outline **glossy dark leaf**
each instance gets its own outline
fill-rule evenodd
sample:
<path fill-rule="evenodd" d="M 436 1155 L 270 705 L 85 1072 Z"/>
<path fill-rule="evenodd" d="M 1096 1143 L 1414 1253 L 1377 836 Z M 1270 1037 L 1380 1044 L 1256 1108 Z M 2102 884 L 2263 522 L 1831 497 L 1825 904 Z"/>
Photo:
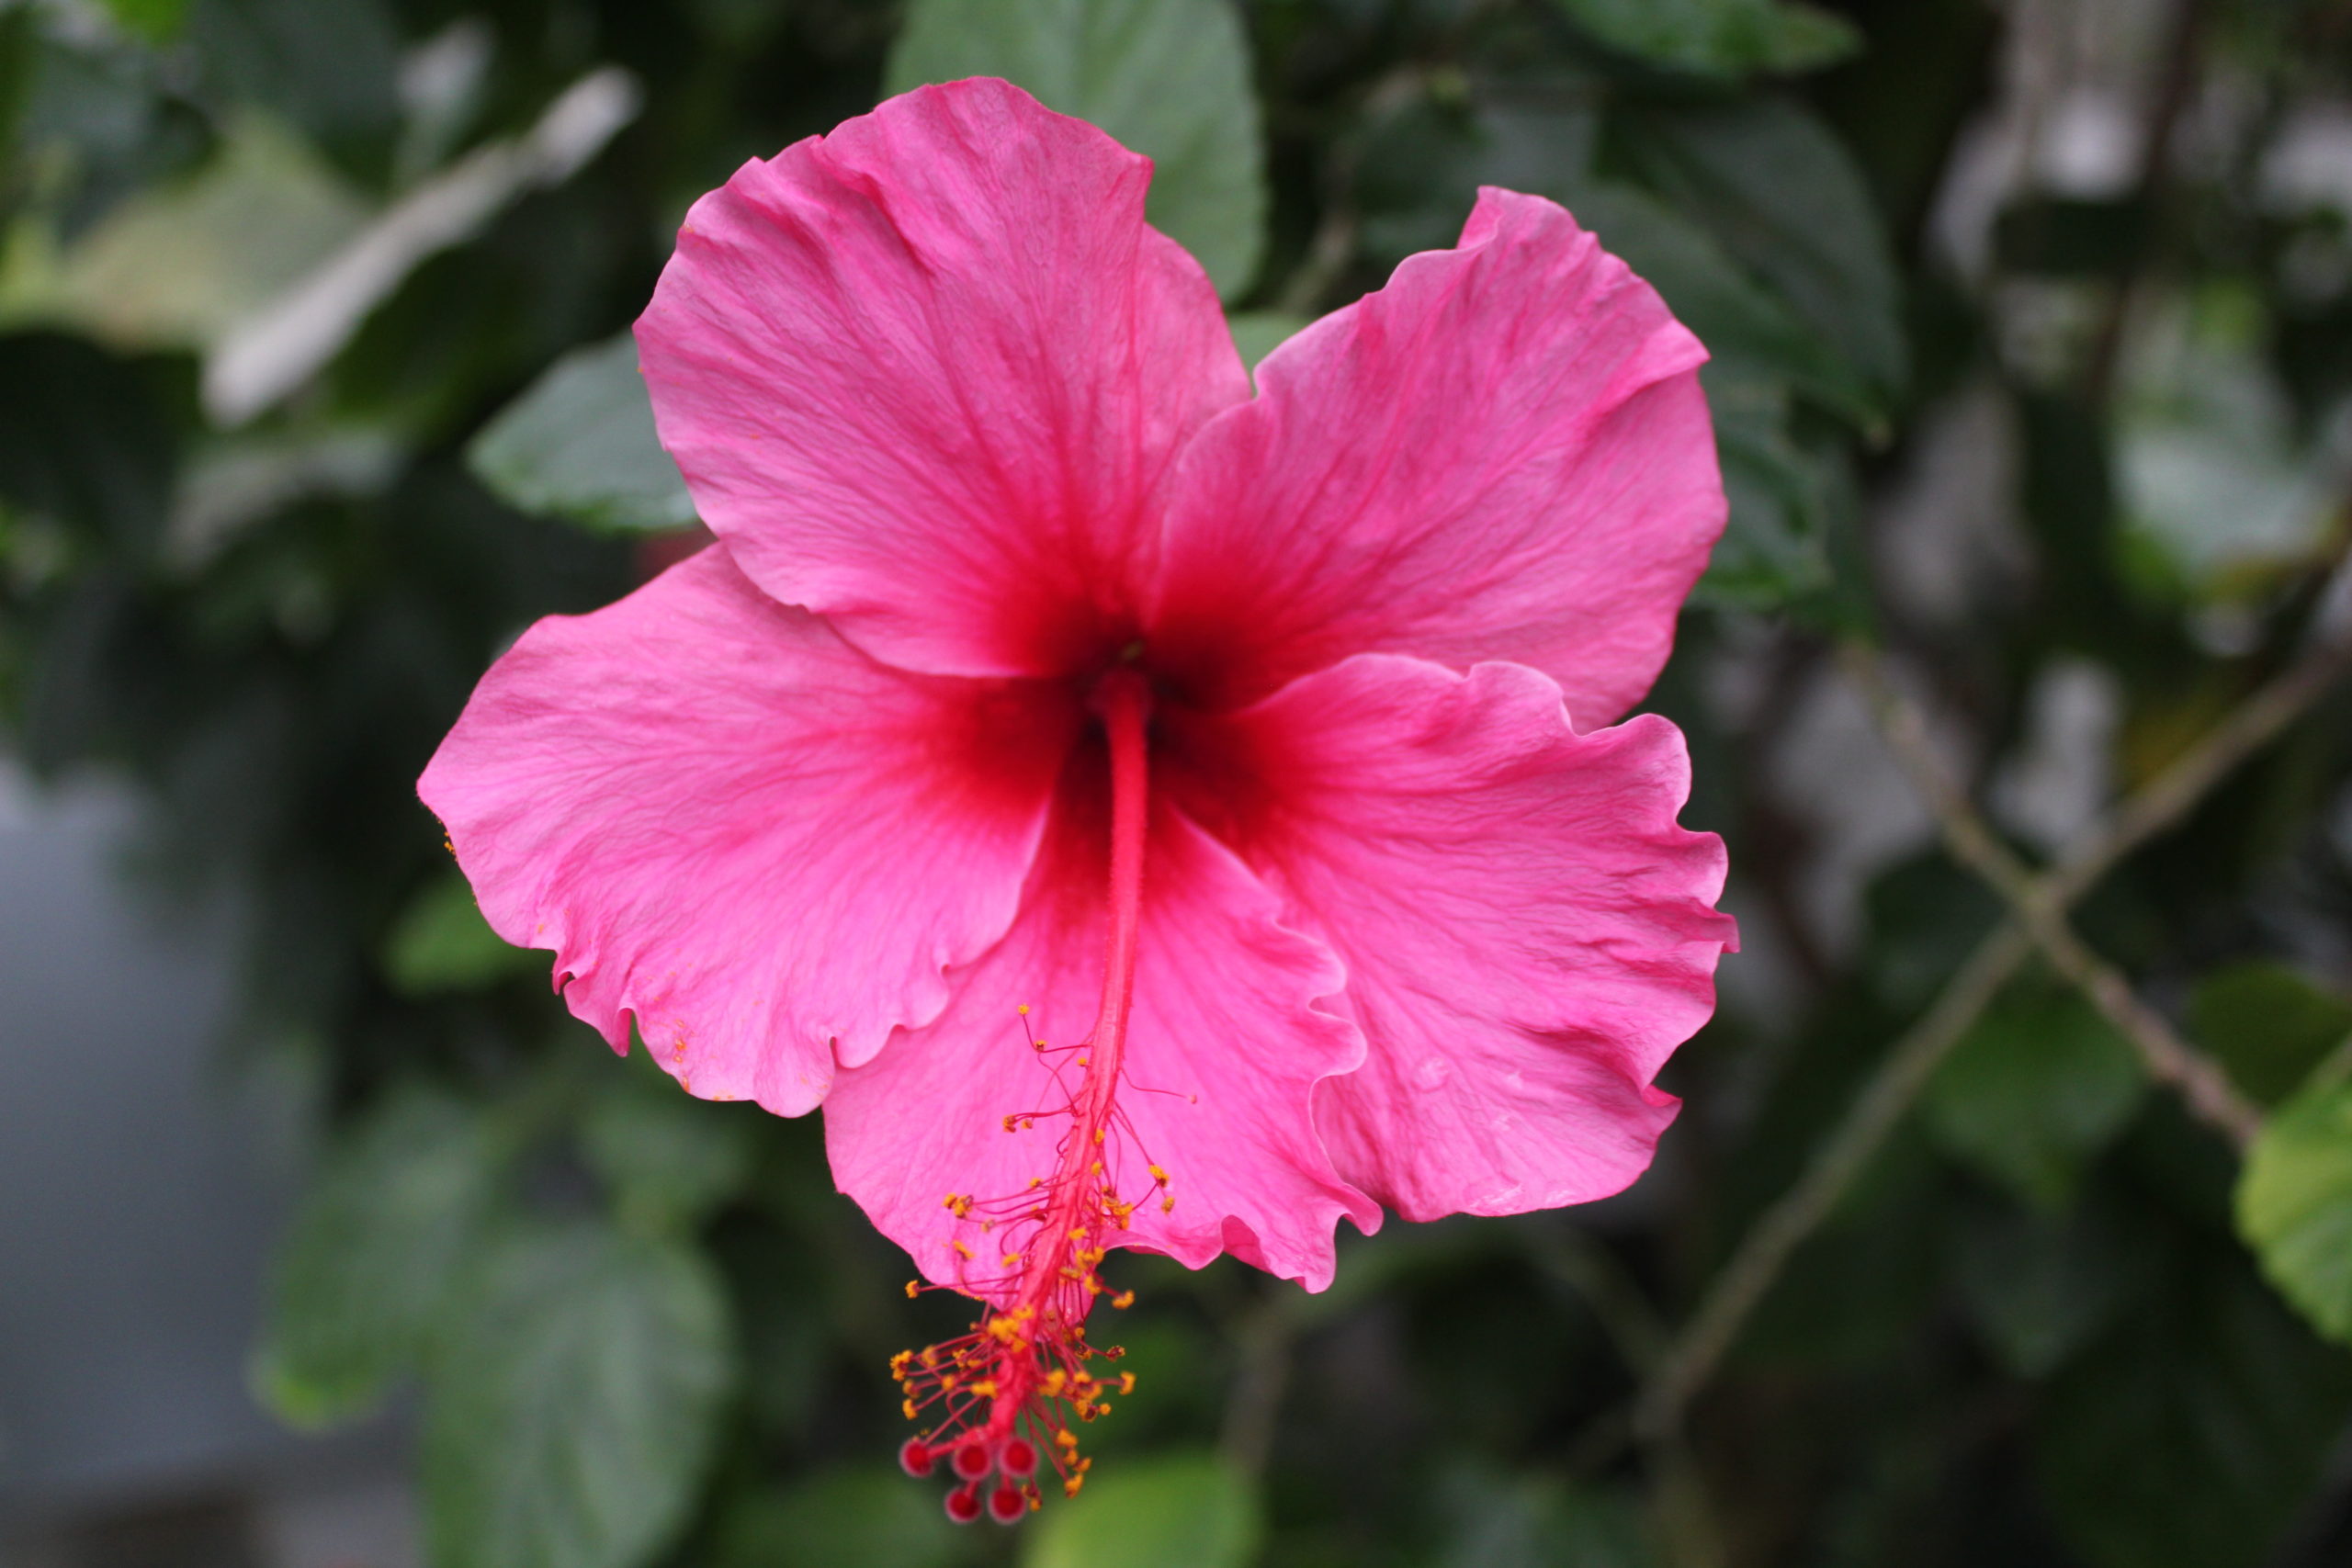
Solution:
<path fill-rule="evenodd" d="M 1779 99 L 1758 98 L 1714 107 L 1645 112 L 1627 118 L 1625 144 L 1640 173 L 1679 208 L 1705 224 L 1735 257 L 1772 288 L 1804 322 L 1840 354 L 1884 404 L 1905 380 L 1907 353 L 1900 316 L 1900 289 L 1886 235 L 1858 168 L 1831 131 L 1805 110 Z"/>
<path fill-rule="evenodd" d="M 1027 89 L 1049 107 L 1092 122 L 1156 164 L 1147 209 L 1151 221 L 1190 250 L 1226 298 L 1240 295 L 1255 276 L 1262 246 L 1267 202 L 1257 105 L 1240 19 L 1228 0 L 915 0 L 887 72 L 887 91 L 978 75 L 1000 76 Z"/>
<path fill-rule="evenodd" d="M 2200 981 L 2189 999 L 2188 1022 L 2199 1043 L 2218 1055 L 2242 1090 L 2265 1104 L 2276 1104 L 2291 1095 L 2324 1059 L 2352 1035 L 2352 1003 L 2319 987 L 2291 966 L 2259 959 L 2217 970 Z"/>
<path fill-rule="evenodd" d="M 2042 1491 L 2064 1532 L 2093 1568 L 2233 1568 L 2261 1562 L 2312 1486 L 2352 1406 L 2352 1361 L 2314 1341 L 2237 1258 L 2212 1250 L 2177 1260 L 2159 1286 L 2142 1294 L 2132 1313 L 2051 1385 L 2033 1418 Z"/>
<path fill-rule="evenodd" d="M 1556 0 L 1562 10 L 1599 41 L 1620 52 L 1655 65 L 1715 78 L 1736 78 L 1759 73 L 1791 73 L 1815 69 L 1846 59 L 1861 46 L 1861 35 L 1852 24 L 1824 8 L 1780 0 Z"/>
<path fill-rule="evenodd" d="M 2133 1049 L 2077 991 L 2052 984 L 2034 983 L 2011 988 L 1985 1013 L 1939 1069 L 1923 1101 L 1927 1124 L 1940 1147 L 2036 1205 L 2055 1208 L 2068 1199 L 2085 1162 L 2122 1129 L 2143 1093 L 2144 1078 Z"/>

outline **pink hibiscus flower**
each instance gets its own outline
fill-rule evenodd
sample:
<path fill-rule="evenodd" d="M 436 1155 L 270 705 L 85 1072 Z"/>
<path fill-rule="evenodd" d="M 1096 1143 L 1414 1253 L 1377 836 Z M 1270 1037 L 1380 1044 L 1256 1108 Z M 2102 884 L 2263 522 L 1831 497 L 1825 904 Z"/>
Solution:
<path fill-rule="evenodd" d="M 1143 220 L 1148 162 L 1001 82 L 924 88 L 741 171 L 695 206 L 637 334 L 660 428 L 718 542 L 603 612 L 539 622 L 491 670 L 420 783 L 498 932 L 548 949 L 568 1006 L 626 1051 L 632 1028 L 690 1091 L 797 1115 L 822 1104 L 836 1180 L 933 1280 L 983 1302 L 972 1336 L 901 1359 L 917 1473 L 948 1461 L 956 1517 L 1034 1506 L 1041 1450 L 1073 1488 L 1083 1469 L 1068 1431 L 1114 1387 L 1083 1337 L 1105 1248 L 1137 1246 L 1198 1267 L 1223 1251 L 1316 1289 L 1331 1280 L 1336 1222 L 1518 1213 L 1612 1194 L 1642 1172 L 1676 1105 L 1651 1079 L 1712 1010 L 1724 858 L 1719 840 L 1676 826 L 1689 772 L 1679 733 L 1655 716 L 1605 728 L 1651 684 L 1724 513 L 1694 341 L 1647 287 L 1550 201 L 1487 189 L 1454 250 L 1408 258 L 1385 288 L 1316 323 L 1265 359 L 1253 391 L 1201 268 Z"/>

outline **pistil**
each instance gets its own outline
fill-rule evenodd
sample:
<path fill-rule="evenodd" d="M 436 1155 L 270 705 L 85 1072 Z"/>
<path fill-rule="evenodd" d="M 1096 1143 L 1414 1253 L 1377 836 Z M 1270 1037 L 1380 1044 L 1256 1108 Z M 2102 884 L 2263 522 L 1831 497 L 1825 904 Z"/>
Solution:
<path fill-rule="evenodd" d="M 1086 1341 L 1084 1319 L 1103 1287 L 1096 1271 L 1114 1232 L 1125 1231 L 1136 1205 L 1121 1199 L 1114 1182 L 1125 1123 L 1116 1104 L 1133 999 L 1148 831 L 1149 687 L 1139 671 L 1125 664 L 1101 678 L 1091 698 L 1107 739 L 1111 800 L 1104 981 L 1093 1030 L 1075 1051 L 1080 1079 L 1066 1108 L 1007 1115 L 1005 1130 L 1024 1129 L 1046 1115 L 1068 1114 L 1070 1122 L 1057 1148 L 1054 1171 L 1023 1193 L 991 1200 L 948 1193 L 944 1203 L 959 1221 L 977 1218 L 1006 1272 L 990 1280 L 967 1282 L 967 1292 L 1005 1304 L 985 1310 L 970 1334 L 892 1360 L 909 1417 L 933 1423 L 900 1450 L 908 1472 L 922 1477 L 944 1461 L 961 1483 L 945 1499 L 950 1518 L 968 1523 L 985 1511 L 1007 1524 L 1037 1505 L 1041 1453 L 1074 1496 L 1091 1461 L 1079 1456 L 1072 1422 L 1090 1422 L 1109 1410 L 1108 1393 L 1132 1391 L 1134 1375 L 1097 1376 L 1089 1363 L 1120 1357 L 1116 1347 L 1098 1350 Z M 1148 1167 L 1163 1209 L 1174 1204 L 1164 1170 Z M 1132 1296 L 1121 1292 L 1112 1304 L 1124 1308 Z M 958 1254 L 970 1260 L 971 1249 L 958 1238 Z"/>

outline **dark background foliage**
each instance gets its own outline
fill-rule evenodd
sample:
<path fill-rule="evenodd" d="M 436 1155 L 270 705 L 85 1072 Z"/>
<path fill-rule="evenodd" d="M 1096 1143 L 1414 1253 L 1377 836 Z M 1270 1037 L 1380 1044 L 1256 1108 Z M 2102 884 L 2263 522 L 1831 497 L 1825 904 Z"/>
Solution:
<path fill-rule="evenodd" d="M 325 1148 L 275 1274 L 254 1388 L 287 1420 L 331 1426 L 415 1389 L 416 1473 L 435 1565 L 836 1564 L 2004 1564 L 2204 1568 L 2352 1559 L 2352 754 L 2327 659 L 2352 622 L 2342 587 L 2352 347 L 2352 12 L 2313 0 L 123 0 L 0 6 L 0 704 L 24 768 L 127 774 L 153 803 L 142 870 L 159 892 L 232 891 L 246 959 L 232 1054 L 296 1064 Z M 1727 836 L 1747 950 L 1725 963 L 1722 1014 L 1666 1074 L 1689 1105 L 1643 1184 L 1589 1211 L 1387 1229 L 1345 1247 L 1339 1286 L 1313 1298 L 1239 1269 L 1114 1259 L 1138 1393 L 1095 1433 L 1099 1487 L 1014 1532 L 956 1532 L 889 1462 L 901 1426 L 883 1363 L 956 1315 L 899 1292 L 907 1264 L 830 1186 L 818 1126 L 691 1100 L 595 1042 L 481 926 L 412 783 L 489 659 L 532 617 L 604 604 L 693 544 L 691 511 L 650 439 L 621 332 L 644 303 L 686 204 L 741 163 L 865 109 L 888 87 L 980 71 L 1009 74 L 1160 158 L 1154 214 L 1210 265 L 1251 355 L 1453 235 L 1481 182 L 1553 195 L 1652 280 L 1702 337 L 1734 520 L 1651 703 L 1689 731 L 1698 779 L 1686 821 Z M 2073 924 L 2108 990 L 2050 934 L 1962 1009 L 1974 952 L 2005 919 L 1999 876 L 1952 850 L 1876 732 L 1869 695 L 1959 789 L 1942 818 L 2035 865 L 2098 838 L 2107 809 L 2261 707 L 2283 671 L 2293 702 L 2163 829 L 2086 888 Z M 474 177 L 497 186 L 475 220 L 419 246 L 301 355 L 254 333 L 345 245 Z M 616 130 L 552 153 L 526 140 L 559 95 L 600 68 Z M 1756 1235 L 1792 1217 L 1789 1254 L 1752 1269 Z M 1758 1286 L 1751 1311 L 1720 1315 L 1727 1277 Z"/>

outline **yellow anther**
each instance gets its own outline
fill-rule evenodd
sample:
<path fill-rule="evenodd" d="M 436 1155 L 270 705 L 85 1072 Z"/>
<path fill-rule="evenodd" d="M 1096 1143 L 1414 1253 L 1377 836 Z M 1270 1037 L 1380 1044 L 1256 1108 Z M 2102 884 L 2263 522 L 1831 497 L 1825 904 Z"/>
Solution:
<path fill-rule="evenodd" d="M 1168 1173 L 1161 1168 L 1154 1164 L 1148 1168 L 1156 1184 L 1164 1185 L 1170 1179 Z"/>
<path fill-rule="evenodd" d="M 1175 1205 L 1175 1201 L 1172 1195 L 1163 1198 L 1160 1207 L 1163 1213 L 1170 1213 Z"/>
<path fill-rule="evenodd" d="M 1028 1015 L 1031 1010 L 1027 1004 L 1022 1004 L 1017 1007 L 1017 1014 L 1023 1016 Z"/>
<path fill-rule="evenodd" d="M 962 1258 L 968 1260 L 975 1256 L 971 1249 L 960 1239 L 956 1239 L 951 1244 L 955 1251 Z"/>
<path fill-rule="evenodd" d="M 1106 1130 L 1099 1125 L 1093 1132 L 1093 1141 L 1098 1146 L 1104 1142 Z"/>
<path fill-rule="evenodd" d="M 906 1283 L 905 1291 L 909 1299 L 918 1299 L 920 1292 L 920 1285 L 918 1280 L 910 1280 Z"/>
<path fill-rule="evenodd" d="M 1131 1306 L 1135 1299 L 1134 1292 L 1130 1290 L 1123 1291 L 1113 1296 L 1112 1304 L 1114 1309 L 1124 1310 Z"/>
<path fill-rule="evenodd" d="M 917 1418 L 918 1413 L 916 1404 L 912 1398 L 909 1397 L 902 1402 L 902 1408 L 905 1418 L 911 1420 Z"/>
<path fill-rule="evenodd" d="M 1121 1382 L 1121 1394 L 1133 1394 L 1136 1381 L 1135 1372 L 1128 1371 L 1122 1374 Z"/>

